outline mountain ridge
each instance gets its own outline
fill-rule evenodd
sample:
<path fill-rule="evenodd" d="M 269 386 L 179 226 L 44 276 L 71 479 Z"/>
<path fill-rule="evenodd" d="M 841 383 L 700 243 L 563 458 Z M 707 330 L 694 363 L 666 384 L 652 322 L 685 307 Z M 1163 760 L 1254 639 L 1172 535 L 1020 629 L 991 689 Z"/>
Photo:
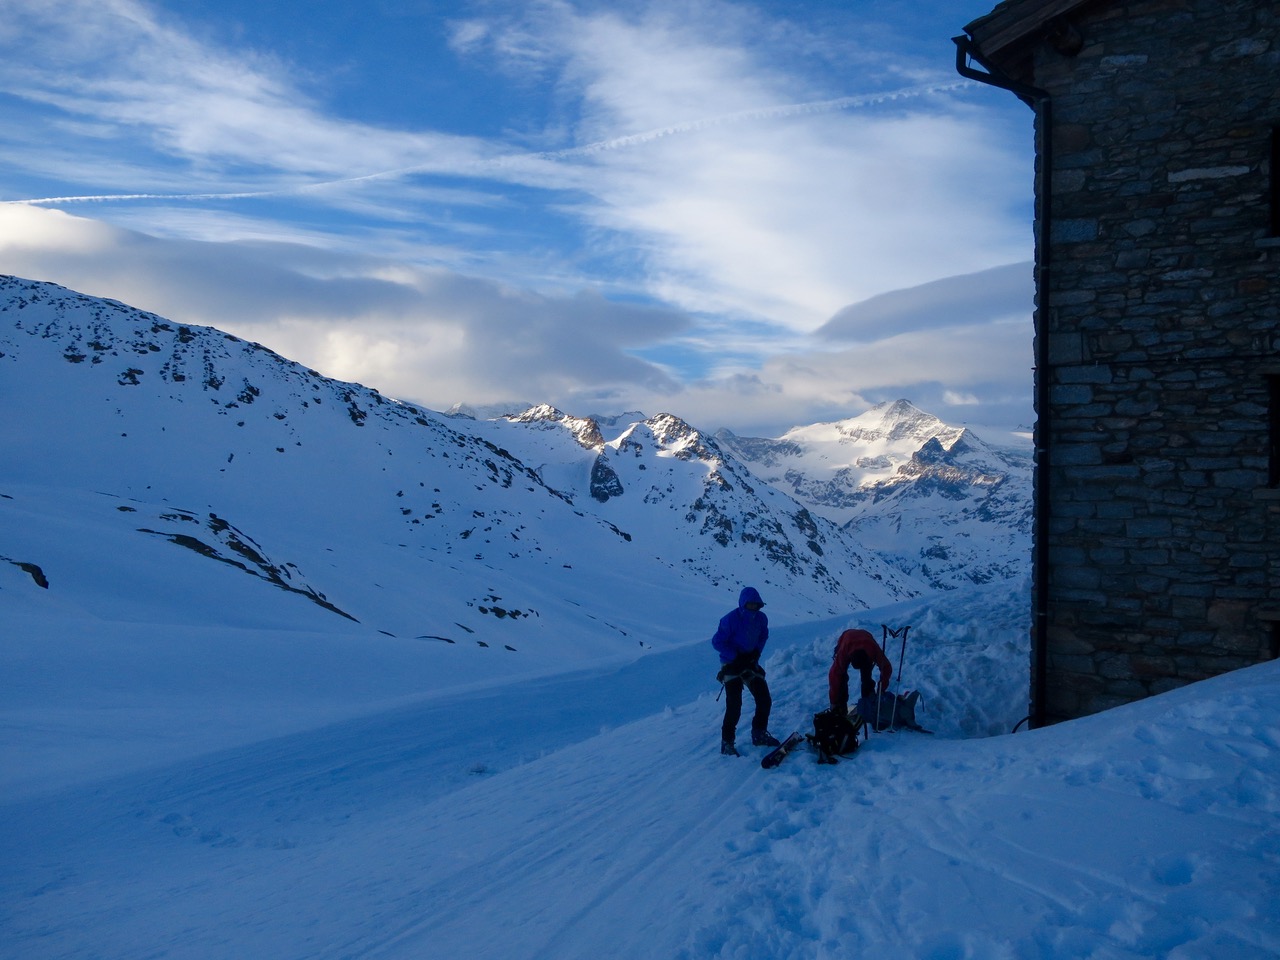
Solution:
<path fill-rule="evenodd" d="M 0 428 L 9 461 L 0 478 L 0 510 L 6 510 L 5 557 L 40 569 L 51 584 L 46 592 L 13 563 L 0 588 L 24 603 L 73 602 L 98 615 L 190 619 L 203 614 L 182 604 L 184 577 L 213 577 L 247 621 L 257 617 L 335 630 L 550 657 L 608 656 L 636 645 L 699 639 L 747 581 L 781 599 L 774 616 L 811 619 L 919 595 L 926 587 L 858 548 L 837 526 L 759 481 L 712 440 L 672 414 L 659 414 L 606 436 L 586 420 L 546 410 L 529 422 L 457 420 L 315 372 L 254 343 L 36 281 L 0 279 L 0 390 L 12 415 Z M 75 555 L 54 548 L 53 528 L 92 529 Z M 633 594 L 662 600 L 601 610 L 599 596 Z M 135 555 L 145 568 L 125 569 Z M 148 608 L 136 584 L 156 602 Z"/>

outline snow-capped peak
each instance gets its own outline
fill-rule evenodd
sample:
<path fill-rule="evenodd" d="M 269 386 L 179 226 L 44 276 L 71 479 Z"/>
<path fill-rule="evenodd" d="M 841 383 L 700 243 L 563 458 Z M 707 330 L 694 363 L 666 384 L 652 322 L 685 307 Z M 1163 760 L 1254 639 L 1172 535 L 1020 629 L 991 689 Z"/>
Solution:
<path fill-rule="evenodd" d="M 529 424 L 544 424 L 563 428 L 569 431 L 578 443 L 585 448 L 597 451 L 604 446 L 605 440 L 597 422 L 591 418 L 569 416 L 553 406 L 544 403 L 532 406 L 520 413 L 508 415 L 502 418 L 511 422 Z"/>
<path fill-rule="evenodd" d="M 861 542 L 904 571 L 942 588 L 1020 575 L 1028 563 L 1031 504 L 1029 457 L 992 448 L 967 428 L 953 426 L 903 400 L 881 404 L 854 418 L 794 428 L 777 439 L 741 438 L 724 431 L 716 436 L 721 446 L 743 459 L 753 472 L 823 516 L 849 527 Z"/>
<path fill-rule="evenodd" d="M 947 446 L 960 429 L 951 427 L 935 416 L 920 410 L 907 400 L 901 400 L 879 404 L 859 416 L 835 422 L 795 427 L 783 434 L 780 440 L 808 443 L 834 442 L 850 448 L 866 448 L 872 446 L 884 451 L 898 449 L 903 445 L 915 447 L 932 437 L 937 437 Z"/>

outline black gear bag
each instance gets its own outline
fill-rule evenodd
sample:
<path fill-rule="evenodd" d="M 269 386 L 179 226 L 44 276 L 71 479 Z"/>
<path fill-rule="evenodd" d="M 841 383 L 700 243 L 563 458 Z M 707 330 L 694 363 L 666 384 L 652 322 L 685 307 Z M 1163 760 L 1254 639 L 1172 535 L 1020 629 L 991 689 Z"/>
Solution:
<path fill-rule="evenodd" d="M 819 753 L 819 763 L 836 763 L 838 756 L 850 756 L 860 747 L 860 736 L 864 725 L 861 717 L 857 715 L 850 717 L 828 709 L 814 715 L 814 733 L 807 738 Z"/>

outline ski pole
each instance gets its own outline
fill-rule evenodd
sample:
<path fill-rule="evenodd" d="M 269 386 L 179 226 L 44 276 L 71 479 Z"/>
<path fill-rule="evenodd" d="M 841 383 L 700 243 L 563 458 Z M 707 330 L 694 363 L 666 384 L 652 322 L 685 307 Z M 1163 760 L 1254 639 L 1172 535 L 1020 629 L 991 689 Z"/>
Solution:
<path fill-rule="evenodd" d="M 897 630 L 889 628 L 886 624 L 882 624 L 883 634 L 883 640 L 887 642 L 890 637 L 896 638 L 901 637 L 902 643 L 897 678 L 897 685 L 900 690 L 902 672 L 905 655 L 905 648 L 910 625 L 905 626 Z M 895 693 L 890 725 L 890 730 L 896 722 L 896 717 L 898 698 Z"/>
<path fill-rule="evenodd" d="M 898 672 L 898 685 L 900 690 L 902 673 L 905 655 L 905 648 L 907 640 L 907 635 L 910 628 L 910 624 L 899 629 L 902 640 Z M 893 636 L 897 637 L 899 633 L 893 633 Z"/>

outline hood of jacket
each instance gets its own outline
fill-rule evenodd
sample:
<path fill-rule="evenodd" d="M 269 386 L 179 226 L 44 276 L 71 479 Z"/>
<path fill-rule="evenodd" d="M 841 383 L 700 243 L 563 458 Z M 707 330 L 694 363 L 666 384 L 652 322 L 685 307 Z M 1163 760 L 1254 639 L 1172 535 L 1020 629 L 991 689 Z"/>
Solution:
<path fill-rule="evenodd" d="M 749 603 L 760 603 L 763 607 L 764 603 L 756 588 L 748 586 L 742 589 L 739 599 L 739 608 L 744 608 Z"/>

